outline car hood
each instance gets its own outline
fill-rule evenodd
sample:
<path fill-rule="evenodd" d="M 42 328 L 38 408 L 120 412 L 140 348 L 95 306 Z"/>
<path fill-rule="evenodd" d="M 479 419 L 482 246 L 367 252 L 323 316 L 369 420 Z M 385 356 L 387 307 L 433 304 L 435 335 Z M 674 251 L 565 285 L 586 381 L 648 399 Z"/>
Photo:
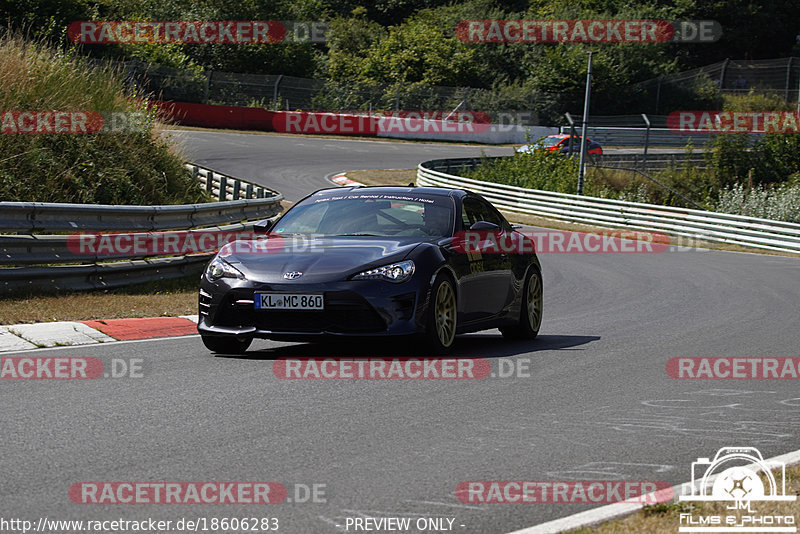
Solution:
<path fill-rule="evenodd" d="M 271 236 L 258 242 L 248 241 L 237 241 L 225 247 L 220 253 L 220 257 L 233 265 L 245 275 L 248 280 L 269 283 L 315 283 L 340 280 L 352 274 L 393 261 L 400 261 L 422 241 L 435 242 L 436 240 L 422 240 L 418 237 L 371 237 L 365 236 L 313 237 Z M 287 280 L 282 277 L 286 272 L 301 272 L 301 276 L 294 280 Z"/>

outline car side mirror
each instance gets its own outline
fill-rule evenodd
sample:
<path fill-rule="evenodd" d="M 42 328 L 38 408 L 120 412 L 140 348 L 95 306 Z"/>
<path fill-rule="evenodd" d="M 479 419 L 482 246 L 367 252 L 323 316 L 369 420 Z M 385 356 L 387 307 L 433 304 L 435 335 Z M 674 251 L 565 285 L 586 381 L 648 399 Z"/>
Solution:
<path fill-rule="evenodd" d="M 264 219 L 254 224 L 253 231 L 257 233 L 268 233 L 275 223 L 269 219 Z"/>
<path fill-rule="evenodd" d="M 501 227 L 494 223 L 482 220 L 478 221 L 471 225 L 470 230 L 473 231 L 501 232 Z"/>

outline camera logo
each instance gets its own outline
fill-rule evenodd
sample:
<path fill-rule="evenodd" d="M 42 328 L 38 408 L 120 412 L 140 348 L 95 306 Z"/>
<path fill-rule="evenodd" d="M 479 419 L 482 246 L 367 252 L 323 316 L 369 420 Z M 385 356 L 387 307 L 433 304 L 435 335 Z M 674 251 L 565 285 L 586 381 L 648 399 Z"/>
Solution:
<path fill-rule="evenodd" d="M 679 501 L 734 501 L 726 509 L 732 512 L 724 514 L 680 513 L 680 532 L 797 532 L 794 515 L 759 514 L 752 507 L 753 501 L 796 501 L 797 495 L 786 495 L 785 464 L 774 460 L 765 460 L 758 449 L 751 447 L 724 447 L 719 449 L 713 459 L 701 458 L 692 463 L 691 494 L 679 496 Z"/>

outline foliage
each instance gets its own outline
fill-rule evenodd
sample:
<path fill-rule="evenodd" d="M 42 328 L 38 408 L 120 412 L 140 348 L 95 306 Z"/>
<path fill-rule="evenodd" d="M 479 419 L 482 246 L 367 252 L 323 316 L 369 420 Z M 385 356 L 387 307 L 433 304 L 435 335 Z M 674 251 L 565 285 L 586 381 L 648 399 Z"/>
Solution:
<path fill-rule="evenodd" d="M 142 117 L 141 127 L 129 132 L 57 135 L 0 134 L 0 199 L 7 201 L 24 201 L 135 204 L 189 203 L 204 200 L 204 193 L 184 167 L 182 161 L 159 134 L 153 110 L 148 110 L 145 100 L 125 97 L 120 75 L 110 67 L 92 68 L 75 54 L 52 50 L 41 42 L 30 42 L 11 36 L 0 38 L 0 78 L 4 80 L 0 88 L 0 110 L 62 110 L 137 113 Z"/>
<path fill-rule="evenodd" d="M 714 207 L 716 211 L 762 218 L 800 223 L 800 179 L 791 183 L 787 183 L 772 187 L 764 186 L 757 186 L 751 189 L 740 183 L 722 190 Z"/>
<path fill-rule="evenodd" d="M 537 150 L 527 153 L 518 153 L 511 157 L 506 157 L 492 160 L 486 159 L 474 170 L 464 173 L 465 177 L 474 179 L 526 188 L 553 191 L 564 193 L 576 193 L 577 185 L 578 163 L 575 159 L 567 157 L 559 153 L 545 150 Z"/>

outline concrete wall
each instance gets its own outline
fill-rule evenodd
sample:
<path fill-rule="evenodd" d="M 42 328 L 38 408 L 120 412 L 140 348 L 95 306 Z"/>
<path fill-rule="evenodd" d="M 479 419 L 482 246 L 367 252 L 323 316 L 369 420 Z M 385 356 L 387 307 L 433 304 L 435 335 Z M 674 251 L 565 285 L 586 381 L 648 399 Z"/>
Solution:
<path fill-rule="evenodd" d="M 326 112 L 276 112 L 261 108 L 210 105 L 175 102 L 153 101 L 166 116 L 178 124 L 217 128 L 242 129 L 291 133 L 334 135 L 348 135 L 438 141 L 456 141 L 492 144 L 521 144 L 558 132 L 558 128 L 537 126 L 528 127 L 474 122 L 462 122 L 380 115 L 366 115 Z"/>

